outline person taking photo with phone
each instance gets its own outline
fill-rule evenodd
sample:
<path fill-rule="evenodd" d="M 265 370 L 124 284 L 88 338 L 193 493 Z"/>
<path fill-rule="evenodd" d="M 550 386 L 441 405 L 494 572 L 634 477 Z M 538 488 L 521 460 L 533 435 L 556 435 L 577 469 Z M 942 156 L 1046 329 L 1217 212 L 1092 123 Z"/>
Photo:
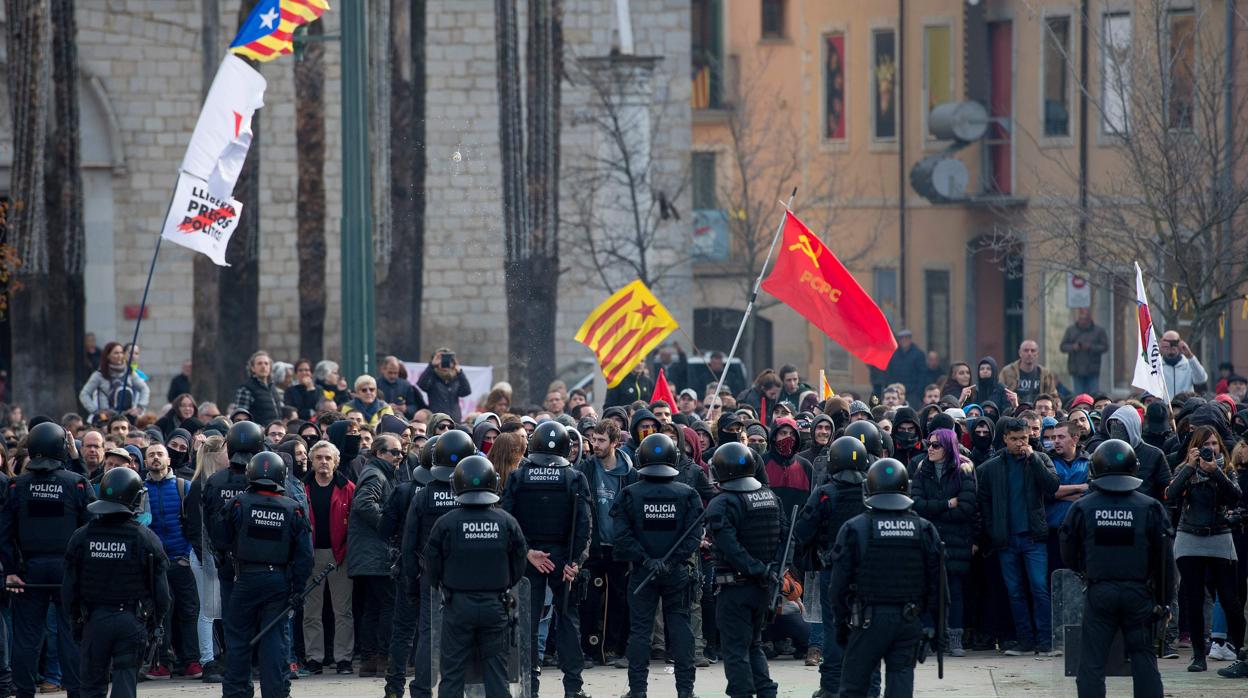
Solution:
<path fill-rule="evenodd" d="M 435 353 L 417 381 L 417 387 L 426 394 L 429 409 L 434 413 L 444 413 L 450 416 L 456 423 L 462 420 L 459 399 L 471 395 L 471 385 L 457 362 L 455 354 L 448 348 L 439 348 Z"/>

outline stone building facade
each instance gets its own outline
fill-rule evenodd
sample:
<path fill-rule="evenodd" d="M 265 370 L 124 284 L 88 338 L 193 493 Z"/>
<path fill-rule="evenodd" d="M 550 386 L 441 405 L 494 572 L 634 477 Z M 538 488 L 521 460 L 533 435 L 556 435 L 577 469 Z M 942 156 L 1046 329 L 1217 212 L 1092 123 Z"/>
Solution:
<path fill-rule="evenodd" d="M 87 329 L 101 341 L 129 341 L 148 268 L 177 171 L 200 108 L 203 84 L 200 3 L 193 0 L 109 0 L 78 3 L 87 261 Z M 496 378 L 504 378 L 507 361 L 493 0 L 460 0 L 427 4 L 427 195 L 422 357 L 401 357 L 418 362 L 442 344 L 455 347 L 462 364 L 494 364 Z M 294 360 L 298 349 L 295 113 L 292 57 L 262 65 L 268 86 L 260 119 L 260 345 L 280 360 Z M 690 57 L 688 0 L 634 0 L 631 7 L 638 54 L 659 56 L 663 124 L 656 137 L 655 169 L 677 177 L 687 167 L 691 140 L 688 76 Z M 141 336 L 142 368 L 153 377 L 153 396 L 163 396 L 169 381 L 192 352 L 192 252 L 168 244 L 161 249 Z M 328 41 L 325 54 L 327 238 L 325 358 L 337 358 L 340 343 L 338 238 L 341 200 L 340 75 L 338 45 Z M 570 338 L 591 308 L 608 294 L 572 255 L 565 255 L 557 324 L 559 366 L 591 356 Z M 616 36 L 614 0 L 565 0 L 565 60 L 606 55 Z M 576 116 L 592 108 L 584 86 L 564 80 L 563 165 L 595 148 L 595 133 Z M 12 153 L 10 105 L 6 91 L 0 95 L 0 194 L 7 186 Z M 679 321 L 690 320 L 689 289 L 677 283 L 658 290 Z M 220 27 L 222 53 L 237 27 L 238 2 L 223 0 Z M 662 247 L 670 253 L 683 248 L 687 226 L 676 224 L 664 229 Z M 377 298 L 377 324 L 404 321 L 405 312 Z M 338 31 L 338 16 L 332 11 L 324 16 L 326 34 Z M 240 380 L 249 348 L 221 348 L 237 353 Z M 683 198 L 677 209 L 690 210 Z"/>

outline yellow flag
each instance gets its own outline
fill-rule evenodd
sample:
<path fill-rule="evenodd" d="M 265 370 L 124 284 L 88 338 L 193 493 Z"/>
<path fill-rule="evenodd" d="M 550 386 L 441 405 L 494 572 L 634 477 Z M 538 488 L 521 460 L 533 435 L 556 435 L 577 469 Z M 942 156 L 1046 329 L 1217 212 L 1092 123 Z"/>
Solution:
<path fill-rule="evenodd" d="M 640 280 L 635 280 L 612 295 L 592 311 L 575 335 L 575 339 L 595 352 L 609 388 L 618 385 L 636 365 L 642 359 L 679 326 L 669 312 Z"/>
<path fill-rule="evenodd" d="M 821 400 L 825 400 L 836 395 L 827 380 L 825 370 L 820 369 L 820 378 Z"/>

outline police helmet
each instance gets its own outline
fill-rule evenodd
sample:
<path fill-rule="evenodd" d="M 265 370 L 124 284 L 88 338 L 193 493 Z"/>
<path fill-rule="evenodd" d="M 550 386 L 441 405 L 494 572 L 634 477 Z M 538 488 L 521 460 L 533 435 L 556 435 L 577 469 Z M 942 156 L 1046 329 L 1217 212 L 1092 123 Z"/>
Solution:
<path fill-rule="evenodd" d="M 463 459 L 454 469 L 451 481 L 451 486 L 458 503 L 465 505 L 487 506 L 498 502 L 498 477 L 492 463 L 483 456 L 473 455 Z"/>
<path fill-rule="evenodd" d="M 53 422 L 44 422 L 37 425 L 29 431 L 26 442 L 28 454 L 31 460 L 24 468 L 34 471 L 48 471 L 57 469 L 63 466 L 67 458 L 66 439 L 66 433 L 61 426 Z"/>
<path fill-rule="evenodd" d="M 1097 489 L 1109 492 L 1130 492 L 1135 490 L 1143 483 L 1142 479 L 1136 476 L 1138 471 L 1138 460 L 1133 448 L 1123 440 L 1110 439 L 1101 443 L 1095 450 L 1091 458 L 1090 469 L 1091 480 Z"/>
<path fill-rule="evenodd" d="M 237 465 L 248 465 L 253 456 L 265 450 L 263 431 L 259 425 L 250 421 L 242 421 L 231 425 L 226 436 L 226 445 L 230 463 Z"/>
<path fill-rule="evenodd" d="M 749 492 L 761 489 L 763 485 L 754 477 L 755 465 L 753 452 L 744 443 L 732 442 L 719 446 L 713 454 L 711 467 L 722 490 L 732 492 Z"/>
<path fill-rule="evenodd" d="M 852 437 L 862 442 L 870 456 L 878 458 L 883 455 L 883 443 L 879 429 L 875 423 L 865 420 L 861 420 L 850 424 L 845 429 L 844 436 Z"/>
<path fill-rule="evenodd" d="M 837 473 L 845 471 L 863 474 L 869 466 L 867 448 L 861 440 L 852 436 L 841 436 L 832 442 L 828 447 L 828 468 L 831 473 Z M 861 477 L 856 481 L 861 482 Z"/>
<path fill-rule="evenodd" d="M 442 433 L 433 450 L 432 463 L 430 471 L 434 479 L 443 482 L 449 482 L 456 466 L 465 459 L 478 453 L 470 435 L 460 429 L 452 429 Z"/>
<path fill-rule="evenodd" d="M 284 491 L 287 469 L 285 462 L 277 453 L 269 452 L 261 452 L 251 458 L 246 467 L 246 475 L 248 482 L 252 485 L 258 485 L 260 489 L 268 489 L 280 492 Z"/>
<path fill-rule="evenodd" d="M 528 453 L 527 457 L 530 463 L 539 466 L 564 466 L 568 465 L 567 457 L 570 453 L 571 441 L 566 429 L 563 425 L 555 421 L 547 421 L 537 425 L 529 440 Z"/>
<path fill-rule="evenodd" d="M 908 496 L 909 488 L 909 480 L 906 468 L 900 461 L 890 458 L 883 458 L 872 464 L 868 470 L 865 482 L 865 503 L 869 508 L 885 511 L 905 511 L 913 505 L 913 500 Z"/>
<path fill-rule="evenodd" d="M 640 466 L 638 472 L 642 477 L 672 478 L 678 474 L 678 470 L 674 467 L 678 461 L 678 450 L 671 438 L 664 434 L 658 433 L 650 435 L 643 439 L 639 447 L 638 456 Z"/>
<path fill-rule="evenodd" d="M 119 513 L 136 514 L 141 510 L 144 492 L 144 485 L 141 477 L 133 470 L 127 467 L 117 467 L 110 470 L 102 476 L 99 487 L 99 499 L 88 504 L 88 511 L 96 515 Z"/>
<path fill-rule="evenodd" d="M 421 447 L 418 467 L 414 468 L 412 472 L 413 480 L 422 487 L 427 485 L 434 480 L 432 473 L 432 464 L 434 448 L 441 435 L 433 435 L 427 439 Z"/>

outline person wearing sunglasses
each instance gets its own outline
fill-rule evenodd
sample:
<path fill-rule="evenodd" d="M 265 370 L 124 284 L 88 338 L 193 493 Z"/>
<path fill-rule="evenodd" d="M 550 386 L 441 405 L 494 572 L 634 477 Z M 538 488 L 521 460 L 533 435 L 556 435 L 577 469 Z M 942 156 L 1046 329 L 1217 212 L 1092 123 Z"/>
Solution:
<path fill-rule="evenodd" d="M 361 660 L 359 675 L 366 678 L 380 675 L 385 670 L 394 597 L 394 584 L 390 575 L 393 550 L 380 528 L 385 503 L 398 483 L 397 469 L 405 457 L 398 438 L 392 434 L 382 434 L 376 437 L 367 462 L 360 470 L 350 508 L 346 560 L 347 571 L 364 601 L 357 640 Z"/>
<path fill-rule="evenodd" d="M 353 393 L 354 397 L 341 407 L 341 412 L 345 414 L 355 411 L 362 413 L 365 423 L 375 427 L 384 415 L 394 415 L 394 409 L 380 397 L 376 380 L 368 374 L 362 374 L 355 381 Z"/>

